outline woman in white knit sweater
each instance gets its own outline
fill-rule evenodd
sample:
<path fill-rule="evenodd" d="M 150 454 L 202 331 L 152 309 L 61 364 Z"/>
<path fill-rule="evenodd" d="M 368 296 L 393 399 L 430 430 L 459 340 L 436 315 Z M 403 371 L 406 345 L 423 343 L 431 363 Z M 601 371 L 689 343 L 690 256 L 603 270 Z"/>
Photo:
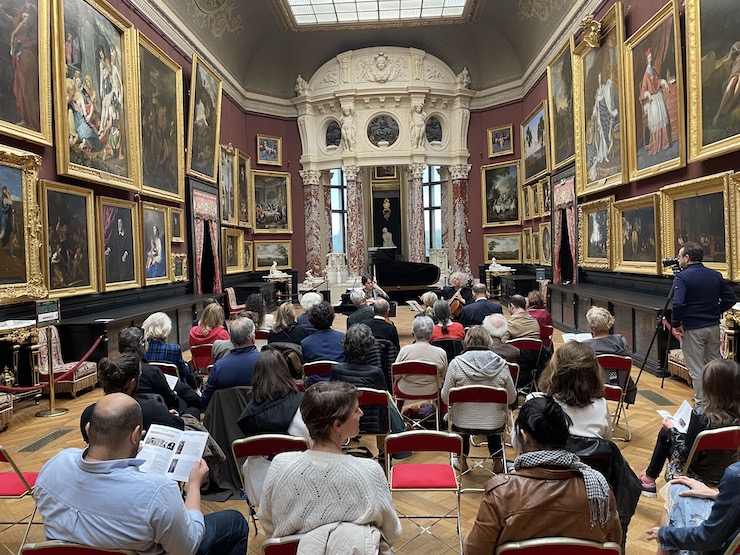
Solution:
<path fill-rule="evenodd" d="M 387 481 L 380 465 L 372 459 L 357 458 L 342 453 L 342 446 L 348 439 L 359 435 L 359 424 L 362 412 L 359 406 L 357 389 L 347 382 L 318 382 L 306 390 L 300 405 L 301 414 L 315 445 L 310 450 L 300 453 L 285 453 L 277 455 L 272 462 L 265 481 L 259 509 L 259 518 L 268 537 L 283 537 L 289 535 L 306 533 L 326 524 L 342 522 L 376 527 L 390 546 L 400 538 L 402 527 L 393 505 Z"/>

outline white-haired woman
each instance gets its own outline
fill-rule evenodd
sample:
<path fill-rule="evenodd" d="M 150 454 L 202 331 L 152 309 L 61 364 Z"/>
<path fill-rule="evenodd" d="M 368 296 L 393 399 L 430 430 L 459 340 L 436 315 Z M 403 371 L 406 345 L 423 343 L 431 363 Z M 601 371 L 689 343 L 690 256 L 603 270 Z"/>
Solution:
<path fill-rule="evenodd" d="M 610 331 L 616 321 L 609 311 L 604 308 L 596 306 L 593 306 L 587 311 L 586 316 L 593 338 L 583 342 L 592 347 L 596 354 L 611 354 L 629 356 L 630 351 L 624 336 L 617 334 L 611 334 Z"/>
<path fill-rule="evenodd" d="M 169 316 L 162 312 L 155 312 L 145 319 L 142 325 L 147 343 L 147 350 L 145 354 L 145 358 L 147 362 L 164 362 L 177 365 L 181 380 L 184 380 L 194 389 L 198 386 L 191 372 L 188 363 L 182 358 L 182 350 L 179 344 L 166 343 L 172 329 L 172 322 Z"/>
<path fill-rule="evenodd" d="M 316 332 L 316 328 L 310 323 L 308 316 L 308 311 L 314 306 L 320 304 L 323 300 L 323 296 L 316 292 L 308 292 L 301 297 L 300 304 L 304 311 L 305 312 L 296 318 L 296 322 L 304 328 L 308 333 L 310 335 Z"/>
<path fill-rule="evenodd" d="M 453 298 L 460 306 L 460 312 L 463 306 L 474 302 L 474 298 L 471 289 L 465 286 L 467 280 L 467 275 L 459 271 L 455 271 L 450 277 L 450 283 L 452 284 L 442 289 L 442 298 L 453 304 Z"/>

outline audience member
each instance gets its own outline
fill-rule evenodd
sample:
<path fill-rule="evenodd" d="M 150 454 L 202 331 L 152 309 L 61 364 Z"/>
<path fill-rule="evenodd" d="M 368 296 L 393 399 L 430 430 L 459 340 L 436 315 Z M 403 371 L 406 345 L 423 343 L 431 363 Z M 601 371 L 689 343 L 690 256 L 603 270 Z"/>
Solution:
<path fill-rule="evenodd" d="M 520 355 L 520 349 L 501 340 L 508 332 L 508 323 L 503 314 L 494 314 L 484 318 L 483 327 L 490 333 L 492 340 L 491 350 L 509 362 L 516 363 Z"/>
<path fill-rule="evenodd" d="M 609 333 L 616 321 L 609 311 L 604 308 L 596 306 L 592 306 L 586 313 L 586 318 L 593 338 L 583 341 L 583 343 L 590 345 L 597 355 L 604 354 L 612 354 L 625 356 L 629 356 L 631 352 L 623 335 Z"/>
<path fill-rule="evenodd" d="M 401 348 L 396 358 L 396 362 L 416 360 L 432 363 L 437 367 L 437 377 L 417 375 L 405 375 L 394 382 L 394 389 L 408 395 L 435 395 L 444 382 L 448 364 L 446 352 L 439 347 L 431 345 L 429 341 L 434 328 L 434 321 L 428 315 L 414 318 L 412 325 L 412 334 L 414 342 Z"/>
<path fill-rule="evenodd" d="M 374 314 L 374 319 L 365 322 L 372 332 L 376 339 L 385 339 L 391 342 L 396 348 L 397 352 L 400 348 L 400 342 L 397 330 L 394 324 L 389 321 L 388 317 L 390 306 L 387 300 L 378 297 L 373 306 Z"/>
<path fill-rule="evenodd" d="M 350 300 L 356 308 L 354 312 L 348 316 L 347 323 L 347 328 L 348 328 L 357 323 L 366 323 L 374 318 L 374 308 L 367 303 L 363 290 L 359 289 L 354 289 L 349 293 Z"/>
<path fill-rule="evenodd" d="M 309 362 L 324 360 L 339 362 L 344 362 L 346 358 L 341 344 L 344 334 L 331 328 L 335 315 L 333 307 L 328 302 L 324 301 L 309 309 L 309 319 L 316 332 L 301 341 L 303 351 L 304 361 Z"/>
<path fill-rule="evenodd" d="M 452 322 L 450 315 L 450 307 L 447 301 L 443 300 L 438 300 L 433 306 L 436 322 L 430 340 L 431 342 L 442 339 L 448 339 L 463 340 L 465 336 L 465 331 L 462 325 L 457 322 Z"/>
<path fill-rule="evenodd" d="M 551 313 L 545 308 L 544 301 L 542 294 L 537 290 L 533 290 L 528 293 L 527 300 L 527 311 L 538 323 L 541 328 L 545 326 L 553 326 L 553 319 Z"/>
<path fill-rule="evenodd" d="M 223 308 L 217 303 L 212 303 L 204 307 L 199 324 L 192 328 L 189 335 L 189 344 L 190 348 L 199 345 L 212 345 L 218 340 L 229 340 L 229 331 L 223 327 L 224 315 Z M 198 368 L 204 369 L 213 363 L 212 357 L 205 353 L 196 353 L 192 355 Z"/>
<path fill-rule="evenodd" d="M 301 341 L 309 335 L 307 331 L 299 324 L 295 320 L 295 310 L 291 302 L 285 302 L 278 308 L 273 326 L 268 336 L 268 343 L 281 342 L 285 342 L 300 345 Z"/>
<path fill-rule="evenodd" d="M 256 293 L 248 296 L 245 305 L 245 310 L 253 313 L 255 317 L 254 321 L 256 330 L 262 332 L 269 332 L 274 324 L 275 318 L 272 314 L 266 313 L 266 304 L 261 294 Z"/>
<path fill-rule="evenodd" d="M 362 291 L 366 300 L 371 303 L 375 302 L 379 297 L 389 301 L 389 298 L 385 291 L 373 280 L 372 276 L 366 275 L 361 276 Z"/>
<path fill-rule="evenodd" d="M 303 295 L 300 300 L 300 304 L 305 313 L 298 316 L 296 321 L 310 334 L 314 334 L 316 330 L 310 322 L 308 315 L 309 310 L 320 303 L 324 300 L 322 295 L 316 292 L 308 292 Z"/>
<path fill-rule="evenodd" d="M 341 341 L 345 355 L 346 361 L 333 365 L 330 374 L 330 381 L 342 381 L 350 383 L 357 387 L 363 387 L 381 390 L 389 390 L 381 368 L 367 364 L 366 358 L 375 345 L 375 339 L 371 330 L 366 324 L 357 324 L 348 329 Z"/>
<path fill-rule="evenodd" d="M 503 313 L 503 309 L 499 303 L 494 303 L 488 300 L 488 292 L 485 284 L 479 283 L 473 286 L 472 290 L 474 297 L 474 302 L 466 305 L 463 309 L 458 321 L 462 326 L 467 327 L 475 325 L 482 325 L 484 318 L 489 315 L 495 313 Z"/>
<path fill-rule="evenodd" d="M 527 300 L 521 295 L 514 295 L 510 298 L 509 307 L 510 316 L 508 320 L 508 332 L 502 339 L 506 341 L 510 339 L 525 338 L 540 339 L 540 330 L 538 322 L 527 312 L 526 307 Z"/>
<path fill-rule="evenodd" d="M 434 320 L 434 314 L 433 305 L 437 302 L 438 298 L 437 294 L 432 291 L 426 291 L 420 298 L 424 310 L 420 312 L 415 315 L 416 318 L 424 316 L 428 316 Z"/>
<path fill-rule="evenodd" d="M 193 389 L 197 388 L 195 377 L 191 373 L 189 365 L 182 357 L 182 350 L 179 344 L 174 344 L 166 343 L 172 329 L 172 322 L 169 316 L 162 312 L 155 312 L 145 319 L 142 325 L 147 343 L 146 359 L 150 362 L 164 362 L 176 364 L 181 378 L 187 382 Z"/>

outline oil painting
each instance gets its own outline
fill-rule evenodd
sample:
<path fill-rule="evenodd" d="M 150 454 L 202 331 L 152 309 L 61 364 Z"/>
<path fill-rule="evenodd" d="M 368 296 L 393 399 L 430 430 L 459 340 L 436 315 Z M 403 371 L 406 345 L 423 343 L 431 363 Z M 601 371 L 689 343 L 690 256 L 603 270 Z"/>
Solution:
<path fill-rule="evenodd" d="M 282 138 L 264 135 L 257 135 L 257 163 L 259 164 L 281 166 L 282 164 Z"/>
<path fill-rule="evenodd" d="M 251 215 L 250 202 L 252 197 L 251 182 L 251 173 L 250 169 L 251 163 L 251 158 L 243 152 L 239 150 L 237 153 L 237 177 L 238 199 L 238 225 L 242 227 L 251 227 Z"/>
<path fill-rule="evenodd" d="M 484 257 L 486 263 L 491 263 L 494 257 L 499 264 L 518 263 L 522 262 L 522 233 L 505 233 L 507 234 L 484 235 Z"/>
<path fill-rule="evenodd" d="M 611 206 L 615 197 L 612 196 L 578 205 L 579 265 L 584 268 L 603 269 L 611 269 Z"/>
<path fill-rule="evenodd" d="M 491 158 L 509 154 L 513 154 L 513 125 L 511 124 L 487 129 L 488 157 Z"/>
<path fill-rule="evenodd" d="M 168 225 L 168 207 L 148 203 L 144 203 L 142 212 L 143 228 L 142 241 L 144 257 L 144 271 L 147 285 L 158 283 L 165 283 L 169 281 L 170 264 L 170 229 Z"/>
<path fill-rule="evenodd" d="M 660 227 L 659 206 L 659 194 L 655 193 L 615 202 L 613 206 L 613 223 L 615 252 L 614 257 L 614 269 L 620 271 L 655 275 L 659 273 L 660 245 L 659 231 Z"/>
<path fill-rule="evenodd" d="M 99 197 L 97 210 L 99 235 L 97 244 L 99 249 L 98 259 L 101 263 L 101 289 L 106 291 L 136 287 L 141 285 L 141 248 L 139 211 L 136 203 L 118 199 L 103 197 Z"/>
<path fill-rule="evenodd" d="M 221 206 L 221 220 L 222 224 L 231 225 L 236 225 L 238 220 L 237 209 L 237 185 L 236 181 L 237 177 L 235 170 L 236 156 L 236 150 L 230 145 L 221 145 L 220 150 L 219 179 L 219 190 Z"/>
<path fill-rule="evenodd" d="M 571 37 L 565 44 L 547 68 L 548 88 L 551 155 L 552 168 L 555 169 L 568 163 L 573 159 L 575 152 L 573 97 L 572 53 L 573 49 L 573 41 Z"/>
<path fill-rule="evenodd" d="M 254 241 L 254 249 L 255 271 L 269 270 L 275 261 L 278 269 L 291 269 L 291 257 L 292 245 L 290 240 L 285 241 Z"/>
<path fill-rule="evenodd" d="M 225 273 L 228 274 L 238 273 L 243 271 L 243 241 L 244 233 L 242 229 L 222 228 L 222 234 L 223 254 Z"/>
<path fill-rule="evenodd" d="M 256 170 L 253 173 L 253 198 L 252 203 L 254 211 L 253 233 L 292 233 L 291 204 L 290 173 Z"/>
<path fill-rule="evenodd" d="M 551 223 L 540 224 L 539 233 L 539 242 L 540 262 L 541 264 L 550 265 L 552 264 L 552 244 Z"/>
<path fill-rule="evenodd" d="M 197 55 L 193 55 L 190 95 L 189 122 L 189 128 L 187 150 L 188 156 L 187 163 L 188 173 L 211 183 L 216 183 L 219 154 L 221 104 L 222 98 L 222 81 Z"/>
<path fill-rule="evenodd" d="M 547 104 L 543 101 L 524 121 L 521 127 L 523 182 L 528 182 L 547 173 L 550 168 L 550 160 L 549 133 L 547 119 Z"/>
<path fill-rule="evenodd" d="M 491 227 L 521 223 L 520 202 L 521 194 L 519 174 L 519 161 L 515 161 L 483 166 L 481 168 L 481 185 L 483 212 L 483 227 Z"/>

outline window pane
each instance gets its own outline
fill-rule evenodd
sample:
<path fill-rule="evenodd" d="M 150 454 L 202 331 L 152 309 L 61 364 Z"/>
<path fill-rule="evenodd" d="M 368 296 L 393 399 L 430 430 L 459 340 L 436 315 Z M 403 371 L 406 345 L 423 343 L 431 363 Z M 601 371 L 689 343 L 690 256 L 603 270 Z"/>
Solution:
<path fill-rule="evenodd" d="M 331 187 L 331 210 L 339 210 L 343 209 L 342 196 L 342 189 L 338 187 Z"/>
<path fill-rule="evenodd" d="M 441 187 L 438 183 L 430 186 L 431 187 L 432 201 L 432 206 L 437 207 L 441 206 Z"/>
<path fill-rule="evenodd" d="M 428 209 L 429 205 L 429 186 L 424 185 L 426 186 L 423 186 L 423 207 Z"/>
<path fill-rule="evenodd" d="M 441 214 L 441 210 L 433 210 L 433 227 L 434 231 L 432 244 L 433 248 L 442 248 L 442 231 Z"/>
<path fill-rule="evenodd" d="M 342 181 L 343 175 L 342 171 L 339 169 L 333 169 L 335 170 L 330 170 L 332 174 L 331 181 L 330 180 L 331 185 L 341 185 Z"/>
<path fill-rule="evenodd" d="M 342 213 L 332 213 L 332 233 L 333 245 L 332 252 L 345 252 L 344 229 L 344 218 Z"/>

